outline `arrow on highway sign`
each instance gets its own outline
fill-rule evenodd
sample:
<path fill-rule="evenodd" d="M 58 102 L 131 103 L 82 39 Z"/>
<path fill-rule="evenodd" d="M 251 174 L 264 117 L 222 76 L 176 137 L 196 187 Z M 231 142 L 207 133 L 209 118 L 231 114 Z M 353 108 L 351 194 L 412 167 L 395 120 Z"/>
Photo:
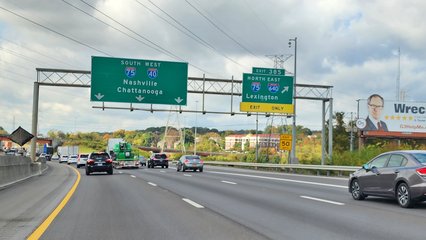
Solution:
<path fill-rule="evenodd" d="M 281 92 L 282 93 L 287 92 L 289 90 L 289 86 L 285 86 Z"/>
<path fill-rule="evenodd" d="M 143 100 L 145 98 L 140 95 L 135 98 L 139 101 L 139 102 Z"/>
<path fill-rule="evenodd" d="M 179 98 L 175 98 L 175 101 L 178 103 L 182 102 L 184 100 L 182 98 L 178 97 Z"/>
<path fill-rule="evenodd" d="M 100 100 L 105 96 L 100 93 L 96 94 L 95 97 L 99 100 Z"/>

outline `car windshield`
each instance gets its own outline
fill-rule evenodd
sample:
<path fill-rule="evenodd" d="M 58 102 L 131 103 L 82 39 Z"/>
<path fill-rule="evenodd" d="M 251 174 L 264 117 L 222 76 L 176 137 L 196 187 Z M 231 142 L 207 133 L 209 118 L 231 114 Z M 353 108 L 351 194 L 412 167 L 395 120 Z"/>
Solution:
<path fill-rule="evenodd" d="M 91 159 L 99 161 L 101 160 L 105 160 L 109 158 L 108 154 L 106 153 L 95 153 L 97 154 L 92 154 L 91 157 Z"/>
<path fill-rule="evenodd" d="M 80 158 L 88 158 L 88 154 L 82 154 L 81 153 Z"/>
<path fill-rule="evenodd" d="M 167 157 L 167 155 L 165 154 L 157 154 L 156 153 L 155 158 L 160 159 L 166 159 Z"/>
<path fill-rule="evenodd" d="M 187 156 L 186 159 L 193 160 L 198 160 L 201 158 L 198 156 Z"/>
<path fill-rule="evenodd" d="M 426 154 L 424 153 L 413 153 L 412 155 L 421 163 L 426 163 Z"/>

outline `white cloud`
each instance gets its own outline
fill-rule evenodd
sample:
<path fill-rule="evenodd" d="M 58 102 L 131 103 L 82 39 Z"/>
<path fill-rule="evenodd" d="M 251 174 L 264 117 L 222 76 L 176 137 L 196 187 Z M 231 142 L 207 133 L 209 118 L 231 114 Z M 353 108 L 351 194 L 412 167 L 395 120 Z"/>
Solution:
<path fill-rule="evenodd" d="M 211 19 L 230 36 L 226 36 L 183 1 L 155 1 L 156 5 L 169 14 L 195 34 L 194 38 L 199 38 L 208 43 L 209 47 L 185 35 L 133 0 L 119 1 L 86 1 L 138 34 L 132 32 L 79 1 L 66 0 L 138 40 L 133 39 L 60 1 L 18 1 L 0 1 L 0 7 L 5 8 L 66 36 L 59 35 L 0 9 L 0 95 L 4 101 L 0 107 L 0 125 L 11 131 L 14 118 L 16 124 L 31 130 L 33 82 L 37 80 L 35 68 L 48 68 L 90 70 L 90 56 L 103 56 L 102 51 L 116 57 L 179 61 L 183 60 L 189 63 L 189 76 L 194 77 L 223 78 L 242 80 L 242 72 L 250 72 L 252 66 L 273 67 L 273 61 L 265 55 L 282 54 L 286 56 L 294 53 L 294 48 L 288 48 L 288 38 L 298 37 L 297 68 L 297 83 L 333 85 L 333 111 L 356 112 L 356 100 L 367 96 L 372 92 L 378 92 L 387 98 L 394 99 L 399 57 L 394 52 L 401 48 L 401 89 L 405 91 L 408 100 L 425 101 L 423 84 L 426 74 L 425 64 L 426 50 L 424 46 L 426 31 L 422 26 L 426 16 L 422 11 L 426 6 L 423 1 L 351 1 L 347 0 L 295 1 L 290 0 L 280 1 L 212 1 L 191 0 L 190 2 Z M 44 133 L 51 129 L 57 129 L 65 131 L 113 131 L 117 129 L 142 129 L 152 126 L 164 126 L 169 114 L 162 112 L 151 113 L 143 111 L 103 110 L 91 108 L 99 103 L 90 103 L 88 89 L 51 87 L 42 86 L 40 93 L 39 130 Z M 198 114 L 196 125 L 221 129 L 255 129 L 255 117 L 208 114 Z M 313 129 L 321 129 L 321 102 L 299 100 L 297 106 L 297 123 Z M 230 111 L 230 96 L 206 96 L 205 108 L 209 111 Z M 195 101 L 199 101 L 198 109 L 201 109 L 201 95 L 189 94 L 186 109 L 195 109 Z M 138 0 L 159 15 L 181 28 L 170 18 L 147 1 Z M 194 114 L 180 114 L 184 126 L 194 126 Z M 283 64 L 288 71 L 293 72 L 293 57 Z M 241 97 L 234 97 L 233 110 L 238 111 Z M 269 120 L 261 117 L 262 130 Z M 274 124 L 285 124 L 285 120 L 275 120 Z M 114 104 L 107 105 L 127 107 L 129 104 Z M 141 109 L 151 106 L 138 104 Z M 169 106 L 155 106 L 165 109 Z M 153 42 L 147 42 L 141 36 Z M 291 119 L 285 119 L 290 125 Z"/>

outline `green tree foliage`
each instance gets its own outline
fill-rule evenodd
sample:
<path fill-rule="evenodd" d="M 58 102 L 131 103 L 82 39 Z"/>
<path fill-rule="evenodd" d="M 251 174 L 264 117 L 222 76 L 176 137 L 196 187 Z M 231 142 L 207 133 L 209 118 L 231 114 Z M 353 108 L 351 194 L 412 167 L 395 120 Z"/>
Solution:
<path fill-rule="evenodd" d="M 4 128 L 0 126 L 0 135 L 7 135 L 8 133 Z"/>
<path fill-rule="evenodd" d="M 344 117 L 345 113 L 343 112 L 336 112 L 334 116 L 335 124 L 333 127 L 333 150 L 335 153 L 338 152 L 340 153 L 349 150 L 349 134 L 346 130 L 346 125 L 344 122 Z"/>

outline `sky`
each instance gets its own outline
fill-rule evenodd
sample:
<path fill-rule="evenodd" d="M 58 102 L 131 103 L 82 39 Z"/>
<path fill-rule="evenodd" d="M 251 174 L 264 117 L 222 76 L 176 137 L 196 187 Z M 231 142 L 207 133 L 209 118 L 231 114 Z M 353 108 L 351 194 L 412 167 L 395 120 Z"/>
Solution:
<path fill-rule="evenodd" d="M 80 0 L 17 0 L 11 1 L 0 0 L 0 126 L 10 133 L 19 126 L 31 132 L 33 96 L 33 89 L 37 76 L 36 68 L 44 68 L 78 70 L 91 70 L 91 56 L 98 56 L 180 62 L 188 62 L 188 77 L 199 77 L 242 80 L 243 73 L 250 73 L 253 67 L 274 68 L 273 55 L 282 55 L 286 60 L 283 65 L 290 76 L 294 73 L 294 44 L 289 48 L 288 40 L 297 37 L 296 82 L 302 84 L 323 85 L 332 86 L 333 112 L 345 112 L 346 121 L 350 120 L 351 112 L 356 117 L 358 99 L 366 99 L 371 93 L 379 93 L 387 100 L 396 100 L 398 78 L 402 99 L 406 101 L 425 102 L 426 50 L 426 30 L 421 23 L 426 22 L 426 1 L 368 0 L 353 1 L 347 0 L 215 0 Z M 156 112 L 101 109 L 92 108 L 100 102 L 90 102 L 90 88 L 68 88 L 43 85 L 40 89 L 38 132 L 45 135 L 50 129 L 66 132 L 112 132 L 120 129 L 135 130 L 168 125 L 176 127 L 203 127 L 225 130 L 256 129 L 256 116 L 205 114 Z M 321 130 L 322 101 L 296 100 L 296 124 L 315 130 Z M 206 96 L 204 108 L 208 111 L 229 111 L 231 104 L 230 96 Z M 291 119 L 283 117 L 267 118 L 259 115 L 258 127 L 261 131 L 268 125 L 292 125 Z M 189 110 L 201 110 L 202 96 L 198 94 L 188 94 L 187 105 L 181 108 Z M 239 109 L 240 97 L 236 97 L 232 103 L 234 109 Z M 129 107 L 124 103 L 105 103 L 106 106 Z M 148 104 L 135 104 L 134 107 L 149 108 Z M 160 105 L 161 109 L 170 109 L 170 105 Z"/>

